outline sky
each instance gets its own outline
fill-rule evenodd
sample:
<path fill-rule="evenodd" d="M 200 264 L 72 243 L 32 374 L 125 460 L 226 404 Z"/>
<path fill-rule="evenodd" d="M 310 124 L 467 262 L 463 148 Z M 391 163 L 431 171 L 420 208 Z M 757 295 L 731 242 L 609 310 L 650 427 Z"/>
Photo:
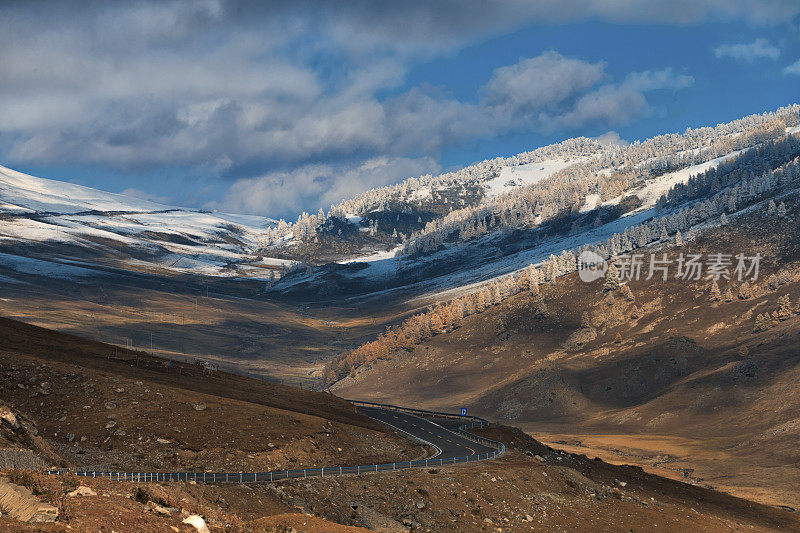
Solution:
<path fill-rule="evenodd" d="M 6 0 L 0 4 L 0 164 L 38 176 L 59 179 L 170 204 L 291 219 L 302 211 L 316 211 L 367 189 L 424 174 L 453 170 L 487 158 L 510 155 L 576 136 L 616 135 L 630 141 L 722 122 L 800 102 L 800 3 L 795 0 L 507 0 L 491 2 L 463 0 L 236 2 L 223 0 L 95 1 Z"/>

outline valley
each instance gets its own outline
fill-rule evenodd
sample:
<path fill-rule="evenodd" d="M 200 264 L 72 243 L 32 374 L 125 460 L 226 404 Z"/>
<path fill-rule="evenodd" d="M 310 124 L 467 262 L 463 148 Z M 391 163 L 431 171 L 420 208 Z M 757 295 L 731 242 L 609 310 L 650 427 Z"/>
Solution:
<path fill-rule="evenodd" d="M 61 513 L 50 531 L 107 529 L 113 523 L 91 498 L 101 499 L 118 516 L 147 528 L 192 531 L 182 520 L 196 514 L 221 531 L 309 531 L 579 530 L 790 530 L 798 528 L 798 350 L 800 346 L 800 107 L 795 105 L 708 128 L 690 129 L 626 145 L 581 138 L 362 193 L 295 222 L 174 207 L 0 169 L 0 400 L 5 411 L 0 457 L 8 484 L 27 488 Z M 493 423 L 474 432 L 503 442 L 509 452 L 485 461 L 392 472 L 287 480 L 278 483 L 116 482 L 42 474 L 46 467 L 115 472 L 263 472 L 413 462 L 447 448 L 448 433 L 430 430 L 427 443 L 386 423 L 386 417 L 345 399 L 476 415 Z M 603 272 L 587 281 L 586 256 L 598 260 Z M 67 495 L 82 486 L 97 494 L 84 499 Z M 707 270 L 686 273 L 689 257 Z M 652 270 L 659 257 L 672 271 Z"/>

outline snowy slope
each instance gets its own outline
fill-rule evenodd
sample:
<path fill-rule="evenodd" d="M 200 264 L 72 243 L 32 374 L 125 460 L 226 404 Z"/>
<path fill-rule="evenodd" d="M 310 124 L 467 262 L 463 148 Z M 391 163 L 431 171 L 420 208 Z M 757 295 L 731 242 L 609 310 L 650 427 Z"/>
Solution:
<path fill-rule="evenodd" d="M 0 166 L 0 212 L 32 212 L 47 212 L 67 214 L 91 211 L 153 211 L 170 209 L 170 207 L 136 198 L 102 191 L 66 182 L 35 177 Z"/>
<path fill-rule="evenodd" d="M 515 188 L 524 186 L 536 183 L 562 169 L 581 160 L 579 159 L 570 160 L 558 159 L 552 159 L 538 162 L 514 166 L 503 166 L 498 177 L 483 182 L 483 186 L 487 197 L 493 197 L 498 196 Z"/>
<path fill-rule="evenodd" d="M 264 217 L 207 212 L 165 205 L 119 194 L 110 193 L 74 184 L 31 176 L 0 166 L 0 251 L 12 254 L 20 250 L 32 260 L 46 261 L 84 257 L 89 262 L 139 270 L 168 271 L 230 276 L 262 276 L 282 263 L 267 263 L 255 258 L 264 229 L 276 224 L 274 220 Z M 48 274 L 51 270 L 40 268 L 30 271 L 30 262 L 7 260 L 0 265 L 17 272 Z M 73 278 L 75 273 L 59 263 L 53 263 L 53 269 Z M 254 263 L 251 268 L 238 268 L 249 263 Z"/>
<path fill-rule="evenodd" d="M 666 193 L 675 185 L 681 183 L 686 183 L 690 177 L 704 172 L 712 168 L 716 168 L 722 162 L 738 155 L 743 152 L 741 150 L 732 152 L 723 156 L 698 164 L 687 167 L 677 171 L 667 173 L 655 179 L 648 181 L 643 187 L 633 190 L 632 193 L 637 195 L 643 202 L 639 210 L 644 210 L 653 207 L 661 196 Z"/>

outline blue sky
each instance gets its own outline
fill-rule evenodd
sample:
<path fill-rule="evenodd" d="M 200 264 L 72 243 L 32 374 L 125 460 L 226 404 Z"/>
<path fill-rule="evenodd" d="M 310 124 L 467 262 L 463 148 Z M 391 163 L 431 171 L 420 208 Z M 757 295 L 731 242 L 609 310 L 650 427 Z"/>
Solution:
<path fill-rule="evenodd" d="M 499 155 L 509 155 L 574 136 L 597 136 L 613 131 L 628 141 L 720 122 L 800 101 L 800 3 L 788 0 L 673 0 L 669 1 L 591 0 L 468 2 L 374 1 L 285 3 L 169 0 L 112 3 L 6 2 L 0 9 L 0 164 L 38 175 L 177 204 L 291 218 L 303 210 L 313 211 L 366 189 L 425 173 L 435 173 Z"/>

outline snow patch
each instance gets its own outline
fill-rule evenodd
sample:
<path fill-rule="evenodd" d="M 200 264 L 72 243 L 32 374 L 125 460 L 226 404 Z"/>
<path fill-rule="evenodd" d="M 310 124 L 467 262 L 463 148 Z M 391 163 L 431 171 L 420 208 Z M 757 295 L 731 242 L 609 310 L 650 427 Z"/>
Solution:
<path fill-rule="evenodd" d="M 597 207 L 601 203 L 601 199 L 599 195 L 594 193 L 586 196 L 585 202 L 584 203 L 579 210 L 579 212 L 583 213 L 591 211 Z"/>
<path fill-rule="evenodd" d="M 500 173 L 498 177 L 488 180 L 483 183 L 486 197 L 496 197 L 515 188 L 537 183 L 564 168 L 578 161 L 579 159 L 571 160 L 555 159 L 514 166 L 506 166 L 501 168 Z"/>

